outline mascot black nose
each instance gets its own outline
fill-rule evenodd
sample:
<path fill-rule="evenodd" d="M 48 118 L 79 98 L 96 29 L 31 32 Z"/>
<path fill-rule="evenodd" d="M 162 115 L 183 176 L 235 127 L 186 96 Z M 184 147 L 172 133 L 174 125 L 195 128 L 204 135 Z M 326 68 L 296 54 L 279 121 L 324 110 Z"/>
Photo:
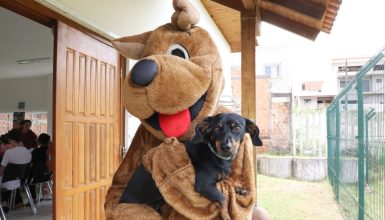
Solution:
<path fill-rule="evenodd" d="M 133 68 L 131 72 L 131 79 L 134 84 L 140 86 L 146 86 L 150 84 L 154 78 L 157 73 L 157 66 L 155 62 L 151 60 L 144 59 L 137 62 Z"/>

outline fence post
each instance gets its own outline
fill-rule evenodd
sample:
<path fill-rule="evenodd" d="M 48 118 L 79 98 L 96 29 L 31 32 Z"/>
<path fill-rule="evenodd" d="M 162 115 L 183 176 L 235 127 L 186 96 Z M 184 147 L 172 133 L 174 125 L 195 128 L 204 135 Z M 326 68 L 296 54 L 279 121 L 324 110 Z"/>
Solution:
<path fill-rule="evenodd" d="M 332 149 L 331 145 L 332 141 L 331 140 L 332 137 L 331 132 L 331 125 L 334 124 L 329 122 L 329 121 L 331 117 L 331 106 L 330 109 L 327 109 L 327 118 L 326 116 L 327 124 L 327 173 L 329 180 L 330 184 L 331 182 L 331 170 L 330 172 L 331 166 L 331 147 Z"/>
<path fill-rule="evenodd" d="M 335 189 L 336 199 L 338 203 L 339 201 L 339 186 L 340 168 L 340 101 L 338 101 L 338 102 L 335 109 L 336 124 L 335 137 L 335 144 L 336 142 L 335 151 Z"/>
<path fill-rule="evenodd" d="M 296 152 L 297 136 L 296 138 L 297 132 L 295 131 L 297 131 L 296 127 L 297 127 L 295 123 L 296 123 L 297 118 L 296 117 L 297 111 L 293 111 L 292 118 L 292 129 L 293 133 L 292 138 L 293 136 L 292 143 L 292 152 L 294 157 L 296 156 Z"/>
<path fill-rule="evenodd" d="M 358 135 L 359 159 L 358 176 L 359 180 L 358 184 L 359 184 L 358 190 L 359 212 L 358 214 L 359 220 L 363 220 L 365 219 L 364 210 L 365 206 L 364 201 L 365 203 L 364 198 L 365 194 L 364 193 L 365 185 L 364 168 L 365 164 L 364 155 L 364 114 L 363 102 L 362 83 L 362 77 L 359 77 L 357 81 L 357 92 L 358 116 L 357 114 L 358 120 Z"/>
<path fill-rule="evenodd" d="M 369 155 L 370 157 L 369 150 L 369 121 L 376 113 L 374 108 L 372 108 L 365 116 L 365 147 L 366 161 L 365 166 L 366 180 L 366 184 L 369 184 L 369 174 L 370 166 L 369 159 L 370 161 Z"/>
<path fill-rule="evenodd" d="M 321 142 L 322 138 L 322 134 L 320 134 L 324 132 L 324 126 L 323 128 L 324 124 L 322 119 L 323 113 L 322 115 L 320 111 L 318 111 L 317 114 L 319 128 L 317 133 L 318 145 L 318 155 L 320 159 L 322 158 L 322 154 L 323 142 Z"/>

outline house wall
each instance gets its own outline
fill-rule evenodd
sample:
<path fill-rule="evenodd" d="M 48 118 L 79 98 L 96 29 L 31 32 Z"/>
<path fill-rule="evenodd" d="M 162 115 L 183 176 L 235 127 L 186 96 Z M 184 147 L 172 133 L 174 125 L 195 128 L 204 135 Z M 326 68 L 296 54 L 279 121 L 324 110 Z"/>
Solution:
<path fill-rule="evenodd" d="M 270 110 L 271 112 L 271 82 L 269 78 L 262 76 L 258 76 L 256 79 L 256 87 L 257 85 L 256 91 L 257 95 L 256 96 L 256 123 L 260 130 L 260 136 L 263 142 L 262 148 L 257 149 L 261 151 L 266 151 L 271 144 L 271 138 L 270 140 L 271 132 L 271 126 L 272 124 Z M 231 82 L 232 86 L 232 97 L 238 102 L 236 103 L 241 103 L 241 71 L 240 66 L 232 66 L 232 78 Z M 241 114 L 241 108 L 240 104 L 237 106 L 235 106 L 235 111 Z"/>
<path fill-rule="evenodd" d="M 48 82 L 53 78 L 46 76 L 41 76 L 39 77 L 16 79 L 5 79 L 0 81 L 0 112 L 11 112 L 18 111 L 18 102 L 25 102 L 25 111 L 47 111 L 50 106 L 52 106 L 52 82 Z"/>
<path fill-rule="evenodd" d="M 275 101 L 272 102 L 271 115 L 272 124 L 271 139 L 271 148 L 268 150 L 275 152 L 286 152 L 286 153 L 290 152 L 291 148 L 292 133 L 291 128 L 291 103 L 290 98 L 289 100 L 283 101 L 283 100 L 279 102 Z"/>
<path fill-rule="evenodd" d="M 279 45 L 275 46 L 258 46 L 256 50 L 256 75 L 265 75 L 265 67 L 271 65 L 279 65 L 279 69 L 280 75 L 279 77 L 272 76 L 271 79 L 272 83 L 271 88 L 271 93 L 291 93 L 292 87 L 292 75 L 290 74 L 289 57 L 288 53 L 289 51 L 288 45 Z"/>
<path fill-rule="evenodd" d="M 51 133 L 52 129 L 52 102 L 53 98 L 52 81 L 52 74 L 43 76 L 27 78 L 6 79 L 0 80 L 0 113 L 8 113 L 18 111 L 22 111 L 18 107 L 18 102 L 25 102 L 25 107 L 24 111 L 38 111 L 48 112 L 48 133 Z"/>
<path fill-rule="evenodd" d="M 312 109 L 317 108 L 317 97 L 315 96 L 311 96 L 307 97 L 299 97 L 299 102 L 300 102 L 298 106 L 298 107 L 303 108 L 310 108 Z"/>
<path fill-rule="evenodd" d="M 263 147 L 258 150 L 265 151 L 271 146 L 272 125 L 272 118 L 271 111 L 272 105 L 271 100 L 272 102 L 271 91 L 271 80 L 266 77 L 257 77 L 256 80 L 257 89 L 256 104 L 256 122 L 260 130 L 260 136 L 263 143 Z"/>

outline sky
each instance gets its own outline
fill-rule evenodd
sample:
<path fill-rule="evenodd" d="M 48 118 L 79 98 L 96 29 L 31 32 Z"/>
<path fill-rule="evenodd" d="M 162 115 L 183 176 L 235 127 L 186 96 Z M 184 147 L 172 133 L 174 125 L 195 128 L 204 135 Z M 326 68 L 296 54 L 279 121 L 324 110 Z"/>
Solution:
<path fill-rule="evenodd" d="M 295 75 L 293 79 L 294 84 L 306 81 L 313 81 L 320 80 L 332 83 L 328 83 L 331 89 L 335 89 L 335 76 L 332 70 L 332 59 L 351 58 L 365 57 L 370 58 L 380 51 L 385 44 L 385 0 L 343 0 L 337 15 L 330 34 L 321 32 L 314 41 L 302 37 L 264 22 L 261 23 L 261 35 L 257 38 L 259 46 L 266 46 L 289 45 L 297 54 L 290 58 L 297 66 Z M 240 54 L 233 54 L 233 64 L 240 65 Z M 257 49 L 256 59 L 260 58 Z"/>
<path fill-rule="evenodd" d="M 295 44 L 301 46 L 307 46 L 311 44 L 315 47 L 326 49 L 328 54 L 333 58 L 340 58 L 368 56 L 372 56 L 384 46 L 385 42 L 385 15 L 384 11 L 385 7 L 385 0 L 343 0 L 334 23 L 330 34 L 321 32 L 314 42 L 304 38 L 263 22 L 261 26 L 261 35 L 258 39 L 259 45 L 273 45 L 285 43 Z"/>

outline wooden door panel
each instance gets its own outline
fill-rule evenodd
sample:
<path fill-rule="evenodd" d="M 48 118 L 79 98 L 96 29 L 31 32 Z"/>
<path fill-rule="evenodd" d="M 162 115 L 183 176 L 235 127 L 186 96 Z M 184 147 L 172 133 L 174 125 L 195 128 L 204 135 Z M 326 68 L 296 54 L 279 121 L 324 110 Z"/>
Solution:
<path fill-rule="evenodd" d="M 103 207 L 106 193 L 114 173 L 120 161 L 121 132 L 120 103 L 120 90 L 119 53 L 114 49 L 90 37 L 63 23 L 59 22 L 57 26 L 56 58 L 55 91 L 55 123 L 54 128 L 55 144 L 54 211 L 55 219 L 77 219 L 81 220 L 86 219 L 94 220 L 105 219 Z"/>

